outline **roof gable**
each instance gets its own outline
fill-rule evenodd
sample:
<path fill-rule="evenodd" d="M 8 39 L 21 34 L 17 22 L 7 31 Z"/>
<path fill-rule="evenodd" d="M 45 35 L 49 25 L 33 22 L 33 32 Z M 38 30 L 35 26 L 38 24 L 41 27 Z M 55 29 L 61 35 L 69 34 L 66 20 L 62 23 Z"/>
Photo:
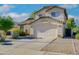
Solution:
<path fill-rule="evenodd" d="M 67 20 L 68 18 L 67 13 L 65 8 L 57 6 L 46 6 L 37 11 L 33 13 L 35 15 L 40 12 L 40 11 L 45 10 L 45 12 L 47 12 L 52 9 L 54 8 L 58 8 L 63 10 Z"/>
<path fill-rule="evenodd" d="M 46 6 L 44 7 L 39 10 L 33 13 L 36 14 L 42 10 L 47 9 L 45 10 L 46 12 L 50 10 L 50 9 L 57 8 L 63 9 L 67 20 L 68 17 L 66 11 L 66 9 L 58 6 Z M 41 18 L 46 18 L 46 17 L 40 17 L 39 19 L 35 20 L 32 18 L 28 18 L 28 19 L 24 21 L 22 25 L 29 24 L 31 24 L 37 21 Z M 64 22 L 56 20 L 54 20 L 60 23 L 64 23 Z M 47 18 L 51 18 L 52 17 L 48 17 Z"/>
<path fill-rule="evenodd" d="M 46 6 L 37 11 L 33 13 L 35 13 L 35 14 L 41 11 L 42 10 L 46 9 L 46 12 L 51 9 L 55 8 L 59 8 L 64 10 L 66 9 L 58 6 Z"/>

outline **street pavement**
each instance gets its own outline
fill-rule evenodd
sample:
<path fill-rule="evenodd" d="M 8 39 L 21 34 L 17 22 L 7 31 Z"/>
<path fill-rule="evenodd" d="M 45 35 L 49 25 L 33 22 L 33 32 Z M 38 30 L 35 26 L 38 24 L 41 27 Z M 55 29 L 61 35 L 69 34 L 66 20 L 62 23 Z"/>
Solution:
<path fill-rule="evenodd" d="M 54 40 L 55 39 L 48 39 L 50 40 L 46 39 L 30 39 L 32 40 L 28 39 L 24 39 L 18 40 L 20 39 L 14 40 L 12 38 L 12 41 L 13 45 L 0 45 L 0 54 L 3 55 L 7 54 L 10 55 L 22 55 L 20 54 L 25 55 L 30 55 L 28 54 L 33 55 L 40 55 L 45 54 L 45 51 L 39 51 L 50 42 Z M 11 40 L 11 39 L 10 38 L 10 40 Z M 54 52 L 54 54 L 55 54 L 55 53 Z"/>
<path fill-rule="evenodd" d="M 51 39 L 30 39 L 32 40 L 28 39 L 24 39 L 18 40 L 20 39 L 14 40 L 12 38 L 12 41 L 13 45 L 0 45 L 0 55 L 69 55 L 73 54 L 71 55 L 79 54 L 79 40 L 75 39 L 65 38 L 66 39 L 61 38 L 53 39 L 55 38 Z"/>

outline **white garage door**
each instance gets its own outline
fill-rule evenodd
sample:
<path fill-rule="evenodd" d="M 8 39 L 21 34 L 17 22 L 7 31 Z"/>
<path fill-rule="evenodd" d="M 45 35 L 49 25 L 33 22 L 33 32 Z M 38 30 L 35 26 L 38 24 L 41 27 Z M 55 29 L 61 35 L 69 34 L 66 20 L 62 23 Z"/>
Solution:
<path fill-rule="evenodd" d="M 34 33 L 35 31 L 34 35 L 38 38 L 51 39 L 58 37 L 57 36 L 57 28 L 54 26 L 50 24 L 41 24 L 43 23 L 39 24 L 38 26 L 38 23 L 35 27 L 34 25 Z"/>
<path fill-rule="evenodd" d="M 57 30 L 56 29 L 52 29 L 44 32 L 41 32 L 37 31 L 37 38 L 46 38 L 44 39 L 48 38 L 46 39 L 52 39 L 57 37 Z"/>

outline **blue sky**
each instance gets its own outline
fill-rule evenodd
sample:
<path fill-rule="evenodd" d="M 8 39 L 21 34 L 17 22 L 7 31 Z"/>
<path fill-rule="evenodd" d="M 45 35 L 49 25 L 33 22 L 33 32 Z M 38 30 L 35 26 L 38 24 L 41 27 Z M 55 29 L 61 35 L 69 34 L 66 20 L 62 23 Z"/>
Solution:
<path fill-rule="evenodd" d="M 63 7 L 67 9 L 68 16 L 71 17 L 75 17 L 77 20 L 79 17 L 79 5 L 77 4 L 66 4 L 68 5 L 64 4 L 0 4 L 0 16 L 4 16 L 11 15 L 9 16 L 13 17 L 14 21 L 20 22 L 23 21 L 29 17 L 32 12 L 36 11 L 45 6 L 59 6 Z M 78 20 L 77 21 L 78 23 Z"/>

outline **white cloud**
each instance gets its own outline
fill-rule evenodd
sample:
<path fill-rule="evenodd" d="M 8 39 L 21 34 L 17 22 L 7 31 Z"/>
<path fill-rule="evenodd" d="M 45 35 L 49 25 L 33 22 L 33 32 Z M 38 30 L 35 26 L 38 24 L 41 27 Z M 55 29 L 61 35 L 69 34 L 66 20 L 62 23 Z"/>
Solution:
<path fill-rule="evenodd" d="M 68 15 L 68 18 L 74 18 L 76 17 L 72 15 Z"/>
<path fill-rule="evenodd" d="M 60 6 L 68 9 L 79 7 L 78 6 L 77 4 L 76 4 L 65 4 Z"/>
<path fill-rule="evenodd" d="M 27 19 L 30 15 L 29 13 L 23 13 L 19 14 L 15 13 L 9 13 L 5 16 L 10 16 L 15 20 L 13 21 L 20 22 L 21 22 Z"/>
<path fill-rule="evenodd" d="M 14 6 L 5 4 L 1 6 L 0 7 L 0 14 L 4 15 L 5 14 L 9 12 L 11 8 L 14 8 Z"/>
<path fill-rule="evenodd" d="M 3 16 L 11 16 L 12 17 L 14 21 L 19 22 L 26 20 L 30 15 L 29 13 L 22 13 L 20 14 L 11 12 L 10 14 L 9 12 L 11 8 L 15 8 L 15 6 L 11 5 L 3 4 L 5 5 L 0 6 L 0 15 Z"/>

